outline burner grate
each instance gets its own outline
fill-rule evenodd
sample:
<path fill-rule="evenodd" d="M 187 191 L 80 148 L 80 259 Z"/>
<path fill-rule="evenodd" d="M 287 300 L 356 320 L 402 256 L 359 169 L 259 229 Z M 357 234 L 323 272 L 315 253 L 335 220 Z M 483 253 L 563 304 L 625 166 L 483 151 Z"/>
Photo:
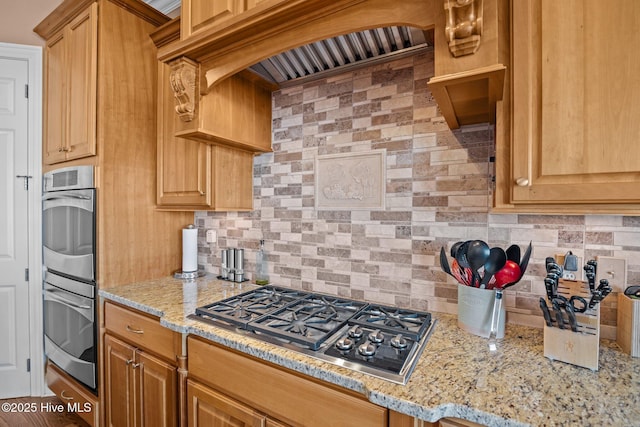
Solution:
<path fill-rule="evenodd" d="M 340 328 L 355 314 L 367 304 L 353 301 L 321 296 L 310 295 L 308 297 L 291 304 L 252 322 L 249 326 L 256 331 L 308 346 L 313 350 L 317 350 L 324 341 Z"/>
<path fill-rule="evenodd" d="M 424 334 L 432 322 L 430 313 L 385 306 L 377 305 L 375 306 L 370 306 L 356 315 L 351 322 L 362 326 L 373 327 L 389 333 L 400 333 L 418 341 Z"/>
<path fill-rule="evenodd" d="M 213 303 L 196 309 L 196 315 L 209 317 L 222 320 L 237 326 L 245 328 L 252 321 L 272 311 L 287 305 L 301 298 L 306 294 L 293 290 L 271 286 L 266 287 L 246 292 L 219 302 Z"/>

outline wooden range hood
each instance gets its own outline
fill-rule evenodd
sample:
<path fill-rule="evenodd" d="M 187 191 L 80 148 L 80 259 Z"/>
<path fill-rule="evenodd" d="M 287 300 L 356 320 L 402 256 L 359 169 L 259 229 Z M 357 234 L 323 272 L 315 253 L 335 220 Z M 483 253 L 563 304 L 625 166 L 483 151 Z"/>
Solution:
<path fill-rule="evenodd" d="M 390 2 L 386 0 L 336 0 L 329 2 L 322 0 L 261 0 L 253 8 L 234 14 L 230 12 L 223 22 L 215 21 L 208 22 L 193 14 L 192 8 L 199 0 L 183 0 L 182 9 L 180 39 L 158 48 L 158 59 L 172 66 L 172 85 L 178 101 L 177 111 L 196 108 L 200 98 L 206 96 L 216 84 L 267 58 L 303 45 L 344 34 L 375 28 L 400 25 L 435 31 L 435 46 L 436 76 L 428 83 L 451 129 L 467 124 L 495 121 L 495 104 L 502 98 L 505 67 L 499 62 L 502 46 L 498 44 L 498 4 L 507 0 L 466 0 L 462 2 L 475 8 L 471 20 L 475 19 L 480 9 L 480 20 L 473 23 L 474 28 L 479 26 L 485 34 L 476 52 L 457 57 L 450 53 L 446 22 L 451 3 L 459 3 L 451 0 L 405 0 L 401 2 Z"/>

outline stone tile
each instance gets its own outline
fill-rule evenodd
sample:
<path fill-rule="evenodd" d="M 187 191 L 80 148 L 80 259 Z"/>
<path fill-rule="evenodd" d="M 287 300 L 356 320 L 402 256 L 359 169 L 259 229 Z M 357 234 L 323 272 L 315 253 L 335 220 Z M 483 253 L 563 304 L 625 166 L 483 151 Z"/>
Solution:
<path fill-rule="evenodd" d="M 492 167 L 487 160 L 494 147 L 494 126 L 486 124 L 466 126 L 454 131 L 449 130 L 427 85 L 434 71 L 433 50 L 414 56 L 277 91 L 273 93 L 272 152 L 254 157 L 254 212 L 196 212 L 194 221 L 200 230 L 198 262 L 208 271 L 218 272 L 221 248 L 245 247 L 249 279 L 253 277 L 253 262 L 260 238 L 266 241 L 271 279 L 274 284 L 376 302 L 451 313 L 457 313 L 457 284 L 440 269 L 438 255 L 441 247 L 449 248 L 454 242 L 480 238 L 494 245 L 520 244 L 522 251 L 531 240 L 534 249 L 527 273 L 522 282 L 506 293 L 510 321 L 541 326 L 542 322 L 537 304 L 538 298 L 544 295 L 544 257 L 571 250 L 585 258 L 600 255 L 624 257 L 628 262 L 628 283 L 640 283 L 640 217 L 615 215 L 491 214 L 489 184 Z M 317 155 L 367 151 L 380 148 L 387 149 L 386 209 L 373 211 L 315 210 L 315 159 Z M 603 324 L 615 328 L 616 307 L 612 298 L 603 302 Z M 218 229 L 219 239 L 216 246 L 204 243 L 204 229 Z"/>

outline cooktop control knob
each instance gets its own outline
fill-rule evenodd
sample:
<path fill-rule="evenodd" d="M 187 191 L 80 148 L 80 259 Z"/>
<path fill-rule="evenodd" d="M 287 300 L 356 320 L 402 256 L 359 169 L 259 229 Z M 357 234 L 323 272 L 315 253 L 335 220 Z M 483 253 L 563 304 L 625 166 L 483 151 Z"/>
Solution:
<path fill-rule="evenodd" d="M 338 340 L 335 345 L 338 350 L 343 351 L 347 351 L 351 349 L 352 348 L 354 344 L 352 340 L 351 339 L 347 337 L 343 337 Z"/>
<path fill-rule="evenodd" d="M 359 326 L 355 325 L 348 330 L 348 333 L 349 337 L 356 339 L 356 340 L 362 337 L 363 333 L 362 329 Z"/>
<path fill-rule="evenodd" d="M 398 334 L 398 335 L 393 338 L 392 338 L 390 342 L 393 347 L 398 349 L 402 349 L 406 348 L 408 344 L 406 339 L 400 334 Z"/>
<path fill-rule="evenodd" d="M 377 344 L 381 344 L 384 340 L 384 336 L 380 330 L 375 330 L 374 332 L 370 333 L 368 337 L 370 342 Z"/>
<path fill-rule="evenodd" d="M 376 346 L 373 344 L 369 342 L 363 344 L 358 347 L 358 353 L 363 356 L 368 357 L 370 357 L 374 355 L 376 351 Z"/>

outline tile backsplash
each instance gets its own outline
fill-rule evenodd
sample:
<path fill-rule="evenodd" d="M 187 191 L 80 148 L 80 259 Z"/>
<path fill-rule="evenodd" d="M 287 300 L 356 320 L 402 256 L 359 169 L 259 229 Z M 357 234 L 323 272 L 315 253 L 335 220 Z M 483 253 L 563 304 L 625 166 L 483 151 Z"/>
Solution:
<path fill-rule="evenodd" d="M 453 131 L 448 128 L 426 84 L 433 73 L 433 51 L 273 92 L 273 152 L 254 158 L 254 210 L 250 212 L 196 212 L 195 220 L 199 230 L 199 264 L 208 272 L 219 274 L 221 248 L 244 247 L 247 278 L 253 278 L 259 240 L 265 239 L 271 283 L 421 310 L 457 313 L 457 284 L 439 268 L 438 251 L 460 240 L 479 239 L 504 248 L 515 242 L 524 250 L 531 240 L 534 249 L 527 273 L 521 282 L 505 292 L 509 322 L 539 326 L 543 324 L 537 301 L 544 293 L 544 258 L 571 251 L 584 261 L 599 255 L 626 258 L 628 284 L 640 284 L 640 217 L 605 215 L 562 215 L 494 214 L 490 213 L 494 142 L 494 128 L 489 125 L 469 126 Z M 386 185 L 384 210 L 315 210 L 315 158 L 319 155 L 368 151 L 386 149 Z M 602 305 L 603 336 L 614 337 L 616 321 L 616 297 L 610 296 Z M 205 229 L 218 230 L 218 243 L 209 245 L 205 240 Z"/>

